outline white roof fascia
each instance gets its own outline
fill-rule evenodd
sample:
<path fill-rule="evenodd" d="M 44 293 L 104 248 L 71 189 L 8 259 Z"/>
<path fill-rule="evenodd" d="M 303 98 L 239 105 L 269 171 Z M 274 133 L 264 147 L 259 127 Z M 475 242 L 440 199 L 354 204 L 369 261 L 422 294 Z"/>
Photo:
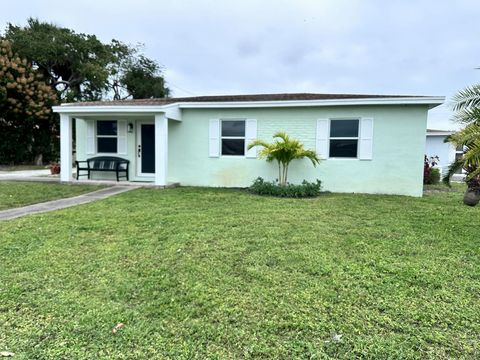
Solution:
<path fill-rule="evenodd" d="M 259 108 L 282 107 L 304 107 L 327 106 L 383 105 L 428 105 L 432 108 L 441 104 L 445 101 L 445 97 L 406 97 L 404 98 L 379 98 L 345 99 L 313 100 L 260 101 L 243 101 L 221 102 L 181 102 L 164 105 L 69 105 L 65 104 L 53 107 L 54 112 L 72 115 L 123 114 L 151 114 L 166 113 L 167 117 L 179 120 L 181 109 L 205 108 Z"/>

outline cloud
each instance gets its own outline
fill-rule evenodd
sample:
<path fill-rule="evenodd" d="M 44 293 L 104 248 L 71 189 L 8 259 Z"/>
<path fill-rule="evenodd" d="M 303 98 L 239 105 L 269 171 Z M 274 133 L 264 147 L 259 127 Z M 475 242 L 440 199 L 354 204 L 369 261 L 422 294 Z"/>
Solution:
<path fill-rule="evenodd" d="M 23 24 L 29 15 L 83 32 L 96 34 L 105 41 L 114 38 L 131 43 L 144 42 L 147 55 L 157 60 L 166 67 L 166 77 L 175 95 L 304 91 L 317 92 L 351 92 L 450 95 L 467 85 L 479 81 L 480 71 L 473 68 L 480 65 L 480 49 L 478 45 L 478 20 L 480 16 L 480 2 L 472 0 L 459 0 L 453 3 L 433 0 L 408 1 L 354 0 L 236 0 L 190 0 L 84 1 L 72 9 L 71 3 L 59 0 L 47 0 L 39 2 L 33 0 L 26 3 L 9 3 L 8 10 L 0 13 L 0 27 L 9 22 Z M 446 119 L 450 114 L 447 107 L 431 111 L 431 119 L 441 125 L 451 126 Z"/>

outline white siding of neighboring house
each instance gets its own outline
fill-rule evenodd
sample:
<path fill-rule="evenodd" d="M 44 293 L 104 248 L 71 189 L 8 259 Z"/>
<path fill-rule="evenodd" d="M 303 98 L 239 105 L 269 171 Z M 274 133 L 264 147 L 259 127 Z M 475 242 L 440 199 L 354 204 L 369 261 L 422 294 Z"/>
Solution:
<path fill-rule="evenodd" d="M 439 162 L 437 166 L 441 171 L 442 177 L 448 170 L 449 165 L 455 160 L 456 148 L 452 144 L 444 142 L 447 136 L 448 135 L 441 135 L 437 134 L 427 133 L 426 140 L 426 149 L 425 153 L 428 157 L 437 156 L 439 157 Z M 460 175 L 456 175 L 453 180 L 462 178 L 462 176 Z"/>

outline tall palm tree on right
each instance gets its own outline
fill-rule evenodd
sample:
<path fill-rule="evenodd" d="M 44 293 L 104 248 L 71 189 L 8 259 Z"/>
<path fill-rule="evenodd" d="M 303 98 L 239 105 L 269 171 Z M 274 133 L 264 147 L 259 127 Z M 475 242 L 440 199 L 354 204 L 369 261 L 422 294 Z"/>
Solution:
<path fill-rule="evenodd" d="M 463 169 L 466 173 L 466 181 L 468 188 L 464 198 L 465 204 L 475 206 L 480 200 L 480 84 L 468 87 L 456 94 L 453 99 L 454 102 L 453 109 L 455 111 L 454 120 L 465 127 L 448 137 L 446 141 L 451 143 L 456 147 L 460 146 L 464 148 L 464 153 L 462 157 L 451 164 L 446 175 L 444 176 L 443 180 L 448 186 L 450 183 L 450 179 L 458 170 Z"/>

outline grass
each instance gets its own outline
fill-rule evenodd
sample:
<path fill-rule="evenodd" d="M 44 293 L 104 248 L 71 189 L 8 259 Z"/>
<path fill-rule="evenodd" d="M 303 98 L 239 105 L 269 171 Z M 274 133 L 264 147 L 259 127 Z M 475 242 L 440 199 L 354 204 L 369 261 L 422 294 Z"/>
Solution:
<path fill-rule="evenodd" d="M 465 192 L 467 187 L 466 186 L 465 182 L 451 182 L 450 187 L 448 187 L 442 183 L 437 184 L 425 185 L 424 186 L 424 192 L 428 193 L 433 192 L 460 192 L 464 193 Z"/>
<path fill-rule="evenodd" d="M 52 183 L 22 182 L 16 182 L 0 181 L 0 210 L 28 205 L 41 202 L 62 198 L 75 196 L 102 188 L 101 186 L 83 185 L 72 185 Z"/>
<path fill-rule="evenodd" d="M 462 192 L 434 192 L 420 198 L 388 196 L 333 194 L 302 200 L 258 197 L 239 190 L 178 188 L 168 190 L 140 189 L 90 204 L 51 213 L 32 216 L 2 223 L 0 230 L 0 351 L 14 351 L 16 359 L 144 359 L 327 358 L 427 359 L 480 358 L 480 240 L 477 227 L 480 209 L 462 205 Z M 118 323 L 126 325 L 115 334 L 110 330 Z"/>

